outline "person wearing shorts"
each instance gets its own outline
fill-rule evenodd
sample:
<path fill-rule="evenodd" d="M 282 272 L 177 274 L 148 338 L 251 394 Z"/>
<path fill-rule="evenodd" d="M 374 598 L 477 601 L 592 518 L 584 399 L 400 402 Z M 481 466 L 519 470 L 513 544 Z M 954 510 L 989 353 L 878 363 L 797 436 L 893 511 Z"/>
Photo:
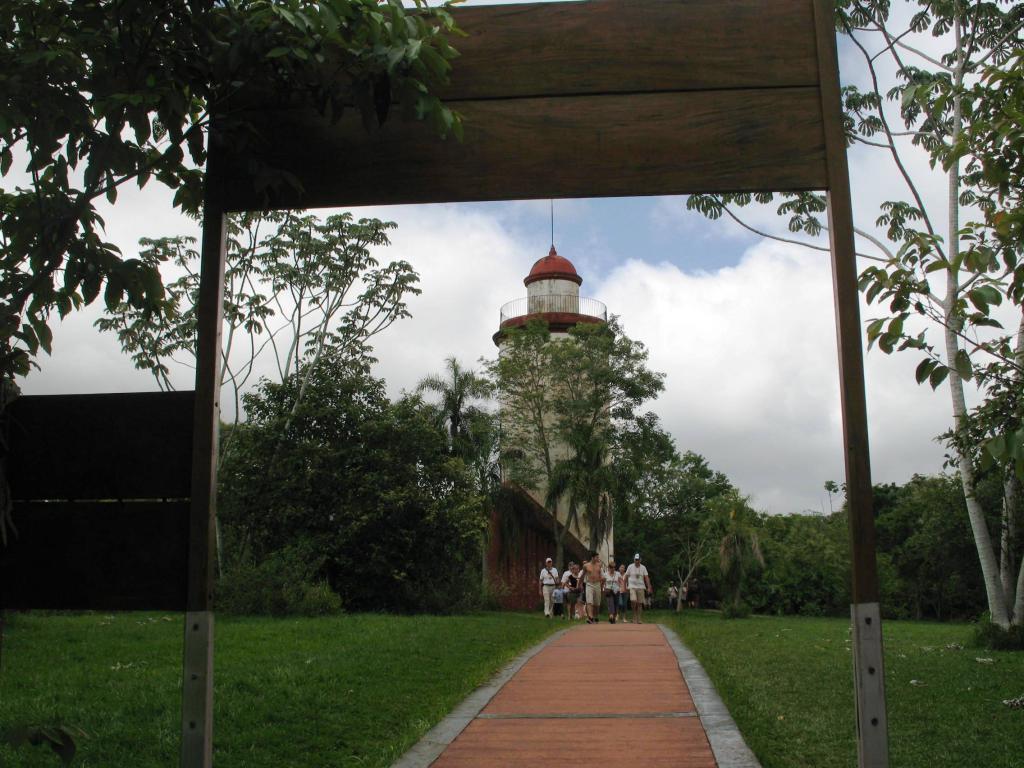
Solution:
<path fill-rule="evenodd" d="M 593 552 L 590 560 L 584 564 L 583 569 L 587 615 L 587 624 L 597 623 L 603 595 L 603 565 L 597 552 Z"/>
<path fill-rule="evenodd" d="M 652 589 L 648 571 L 641 561 L 640 553 L 636 553 L 634 557 L 634 561 L 626 570 L 627 585 L 630 593 L 630 598 L 633 608 L 634 623 L 642 624 L 642 614 L 647 595 Z"/>

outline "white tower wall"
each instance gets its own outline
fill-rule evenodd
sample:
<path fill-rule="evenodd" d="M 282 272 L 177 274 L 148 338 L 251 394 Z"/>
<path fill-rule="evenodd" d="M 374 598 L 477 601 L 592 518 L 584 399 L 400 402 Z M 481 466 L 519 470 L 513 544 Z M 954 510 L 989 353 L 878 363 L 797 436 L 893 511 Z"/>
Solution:
<path fill-rule="evenodd" d="M 579 313 L 579 285 L 574 281 L 563 279 L 541 279 L 530 283 L 527 287 L 528 307 L 528 313 L 553 312 Z"/>

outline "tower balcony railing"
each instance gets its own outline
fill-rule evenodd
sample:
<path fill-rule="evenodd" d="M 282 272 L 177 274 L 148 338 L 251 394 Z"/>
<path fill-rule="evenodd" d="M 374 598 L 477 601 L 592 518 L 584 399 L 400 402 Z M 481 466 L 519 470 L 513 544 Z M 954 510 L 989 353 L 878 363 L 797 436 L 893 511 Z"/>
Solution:
<path fill-rule="evenodd" d="M 607 309 L 604 303 L 595 299 L 569 294 L 551 294 L 525 297 L 511 301 L 502 306 L 500 310 L 500 324 L 524 316 L 541 313 L 552 313 L 575 314 L 599 319 L 607 323 Z"/>

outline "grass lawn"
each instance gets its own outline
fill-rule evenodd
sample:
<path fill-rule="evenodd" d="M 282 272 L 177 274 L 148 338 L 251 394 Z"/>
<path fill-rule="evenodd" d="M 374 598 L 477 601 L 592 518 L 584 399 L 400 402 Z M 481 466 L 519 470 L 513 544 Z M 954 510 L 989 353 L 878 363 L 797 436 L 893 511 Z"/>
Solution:
<path fill-rule="evenodd" d="M 716 613 L 692 611 L 679 619 L 665 612 L 657 617 L 675 629 L 703 664 L 743 734 L 765 768 L 845 768 L 856 765 L 852 671 L 848 620 L 762 617 L 725 621 Z M 1024 695 L 1024 653 L 992 652 L 968 646 L 971 630 L 968 625 L 893 621 L 883 622 L 891 763 L 902 768 L 972 767 L 977 768 L 1019 768 L 1024 765 L 1024 710 L 1011 709 L 1000 702 Z"/>
<path fill-rule="evenodd" d="M 510 659 L 557 629 L 537 615 L 503 613 L 452 617 L 355 615 L 315 619 L 217 618 L 216 628 L 214 761 L 219 767 L 296 766 L 387 766 L 464 697 Z M 81 768 L 162 767 L 177 765 L 183 621 L 181 615 L 134 614 L 58 616 L 16 615 L 9 621 L 0 659 L 0 727 L 14 723 L 61 723 L 85 730 L 74 765 Z M 59 766 L 57 757 L 42 747 L 0 748 L 0 767 Z"/>

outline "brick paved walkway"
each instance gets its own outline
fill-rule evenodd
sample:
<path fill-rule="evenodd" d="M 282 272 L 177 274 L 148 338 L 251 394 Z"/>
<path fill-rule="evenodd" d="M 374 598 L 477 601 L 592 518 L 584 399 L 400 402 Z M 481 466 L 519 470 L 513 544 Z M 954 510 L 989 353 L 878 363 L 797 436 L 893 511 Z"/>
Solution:
<path fill-rule="evenodd" d="M 660 629 L 655 625 L 599 625 L 575 627 L 532 657 L 501 689 L 433 763 L 433 768 L 456 768 L 466 766 L 497 768 L 559 766 L 594 760 L 604 764 L 626 764 L 648 768 L 715 768 L 716 762 L 674 652 Z"/>

